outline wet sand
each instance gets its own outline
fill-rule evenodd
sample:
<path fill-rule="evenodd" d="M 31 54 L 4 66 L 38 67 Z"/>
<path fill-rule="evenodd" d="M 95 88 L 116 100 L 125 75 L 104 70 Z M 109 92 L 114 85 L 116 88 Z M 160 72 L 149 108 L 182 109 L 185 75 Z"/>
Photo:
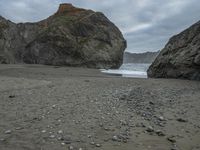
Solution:
<path fill-rule="evenodd" d="M 177 150 L 200 150 L 200 82 L 196 81 L 179 80 L 171 79 L 147 79 L 125 78 L 103 74 L 99 70 L 82 68 L 59 67 L 36 65 L 0 65 L 0 150 L 64 150 L 68 149 L 81 150 Z"/>

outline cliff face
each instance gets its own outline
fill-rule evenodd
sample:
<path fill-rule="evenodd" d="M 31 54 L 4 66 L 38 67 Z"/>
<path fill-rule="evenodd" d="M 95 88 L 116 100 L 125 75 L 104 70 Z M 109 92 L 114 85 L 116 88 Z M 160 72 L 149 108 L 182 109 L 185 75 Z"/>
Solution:
<path fill-rule="evenodd" d="M 124 56 L 124 60 L 123 63 L 149 63 L 149 64 L 153 62 L 159 53 L 159 51 L 157 52 L 153 52 L 137 53 L 133 53 L 125 52 Z"/>
<path fill-rule="evenodd" d="M 200 21 L 195 24 L 181 33 L 171 38 L 165 47 L 161 52 L 154 62 L 150 67 L 148 71 L 148 76 L 150 77 L 165 78 L 179 78 L 195 80 L 200 80 Z"/>
<path fill-rule="evenodd" d="M 118 28 L 101 13 L 74 7 L 70 4 L 61 4 L 57 12 L 53 15 L 46 19 L 36 23 L 15 24 L 2 18 L 0 20 L 0 63 L 22 63 L 56 65 L 79 66 L 95 68 L 118 68 L 122 64 L 123 58 L 123 53 L 126 47 L 126 42 Z"/>

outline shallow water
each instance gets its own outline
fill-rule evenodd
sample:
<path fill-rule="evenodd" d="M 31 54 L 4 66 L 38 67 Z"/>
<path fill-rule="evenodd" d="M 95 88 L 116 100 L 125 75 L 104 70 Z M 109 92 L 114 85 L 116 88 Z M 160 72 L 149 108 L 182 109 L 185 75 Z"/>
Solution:
<path fill-rule="evenodd" d="M 144 78 L 147 78 L 147 69 L 149 68 L 150 64 L 140 64 L 130 63 L 126 63 L 128 64 L 124 64 L 118 69 L 107 69 L 109 70 L 102 69 L 101 72 L 112 75 L 126 77 Z"/>

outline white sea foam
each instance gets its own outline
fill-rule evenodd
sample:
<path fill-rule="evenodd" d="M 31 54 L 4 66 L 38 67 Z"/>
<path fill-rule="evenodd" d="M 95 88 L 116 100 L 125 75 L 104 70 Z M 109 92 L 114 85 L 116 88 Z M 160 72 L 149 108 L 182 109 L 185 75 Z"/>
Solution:
<path fill-rule="evenodd" d="M 150 65 L 151 64 L 138 64 L 130 63 L 128 64 L 124 64 L 118 69 L 110 69 L 108 70 L 102 69 L 101 72 L 113 75 L 119 75 L 124 77 L 128 77 L 143 78 L 147 78 L 147 70 Z"/>

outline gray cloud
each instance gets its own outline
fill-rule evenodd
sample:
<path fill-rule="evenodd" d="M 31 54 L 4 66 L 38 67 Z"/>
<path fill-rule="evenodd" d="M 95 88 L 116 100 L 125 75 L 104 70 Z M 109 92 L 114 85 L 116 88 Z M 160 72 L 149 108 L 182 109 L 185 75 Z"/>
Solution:
<path fill-rule="evenodd" d="M 104 12 L 109 19 L 110 19 L 120 28 L 128 42 L 128 46 L 127 51 L 134 52 L 155 51 L 163 48 L 165 44 L 171 36 L 178 33 L 184 29 L 188 27 L 199 20 L 200 20 L 200 8 L 198 4 L 200 0 L 108 0 L 65 0 L 0 0 L 0 15 L 9 19 L 15 22 L 33 22 L 41 20 L 47 17 L 52 14 L 56 11 L 59 4 L 65 2 L 74 4 L 76 6 L 95 10 Z"/>

